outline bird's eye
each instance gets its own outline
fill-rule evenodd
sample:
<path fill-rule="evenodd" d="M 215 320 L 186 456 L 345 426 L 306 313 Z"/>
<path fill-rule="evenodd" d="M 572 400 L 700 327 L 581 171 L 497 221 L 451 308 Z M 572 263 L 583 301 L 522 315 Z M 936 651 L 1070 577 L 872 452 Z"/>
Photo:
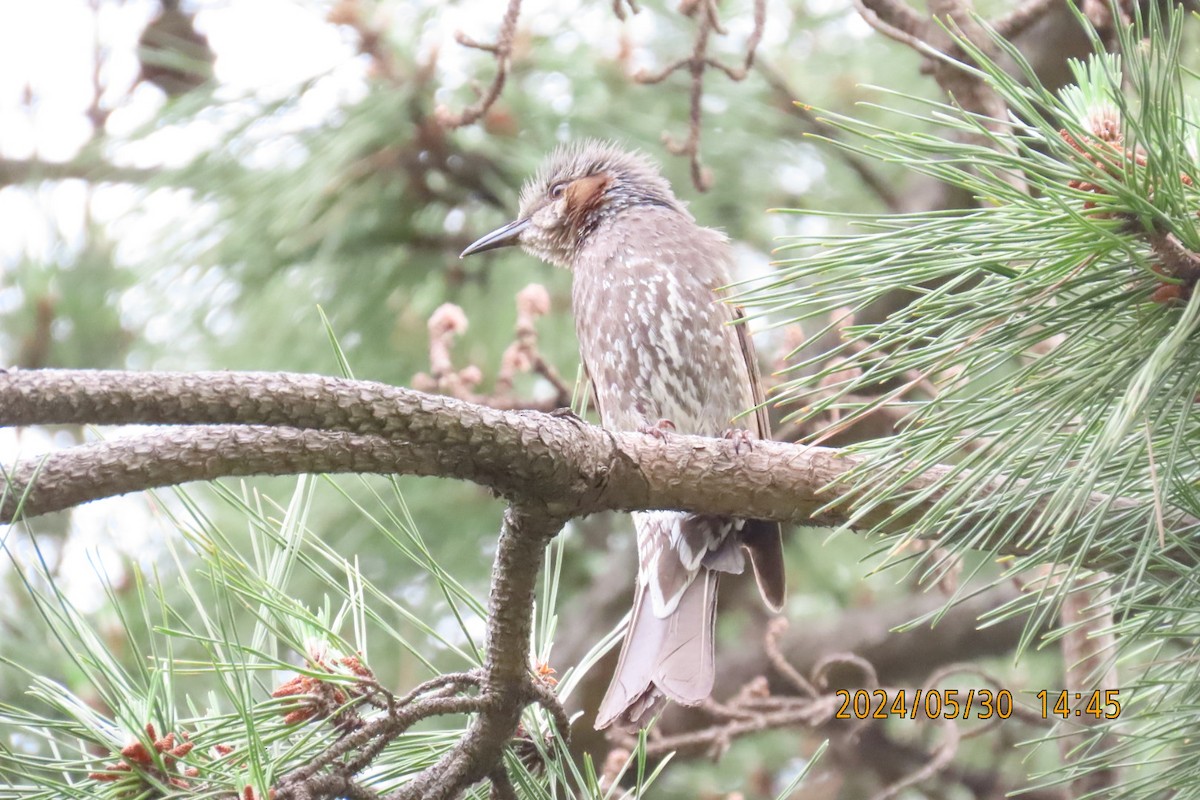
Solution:
<path fill-rule="evenodd" d="M 562 197 L 565 191 L 567 183 L 563 182 L 560 182 L 555 184 L 550 188 L 549 195 L 552 199 L 558 199 Z"/>

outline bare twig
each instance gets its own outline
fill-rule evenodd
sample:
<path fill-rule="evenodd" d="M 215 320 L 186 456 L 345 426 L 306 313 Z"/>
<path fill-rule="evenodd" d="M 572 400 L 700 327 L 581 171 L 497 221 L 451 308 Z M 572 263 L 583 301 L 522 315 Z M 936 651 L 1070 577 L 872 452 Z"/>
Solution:
<path fill-rule="evenodd" d="M 766 635 L 764 639 L 764 651 L 773 668 L 783 677 L 803 696 L 814 698 L 820 694 L 813 685 L 796 670 L 784 656 L 779 648 L 779 639 L 789 626 L 788 618 L 780 616 L 772 620 L 768 626 Z"/>
<path fill-rule="evenodd" d="M 1004 685 L 1000 680 L 978 665 L 969 663 L 955 663 L 946 665 L 931 674 L 922 688 L 923 693 L 927 693 L 931 690 L 946 685 L 948 678 L 957 675 L 971 675 L 980 679 L 987 683 L 994 691 L 998 692 L 1004 690 Z M 1020 704 L 1013 702 L 1012 707 L 1012 716 L 1029 724 L 1040 727 L 1046 726 L 1046 721 L 1039 713 Z"/>
<path fill-rule="evenodd" d="M 573 392 L 555 368 L 540 353 L 536 321 L 550 311 L 550 296 L 541 284 L 530 284 L 519 292 L 516 299 L 517 317 L 514 340 L 502 356 L 495 384 L 494 397 L 513 401 L 512 395 L 514 378 L 518 373 L 532 372 L 541 376 L 554 387 L 556 394 L 553 400 L 556 408 L 564 408 L 570 405 Z M 485 404 L 493 404 L 484 399 Z"/>
<path fill-rule="evenodd" d="M 879 32 L 920 52 L 924 52 L 928 49 L 925 39 L 928 34 L 929 22 L 903 0 L 854 0 L 855 7 L 866 22 Z"/>
<path fill-rule="evenodd" d="M 754 11 L 754 26 L 745 46 L 746 51 L 742 65 L 736 68 L 725 64 L 717 59 L 708 59 L 707 64 L 722 71 L 733 81 L 739 82 L 745 79 L 753 65 L 762 36 L 765 29 L 766 13 L 766 0 L 755 0 Z M 716 8 L 715 1 L 709 5 L 714 19 L 714 26 L 720 25 L 716 18 Z"/>
<path fill-rule="evenodd" d="M 520 12 L 521 0 L 509 0 L 496 41 L 490 44 L 478 42 L 460 31 L 456 35 L 456 39 L 462 46 L 490 53 L 494 56 L 496 63 L 496 73 L 492 82 L 478 101 L 456 114 L 445 107 L 439 107 L 435 112 L 435 117 L 439 124 L 447 128 L 456 128 L 471 124 L 482 118 L 498 99 L 507 79 L 516 27 Z"/>
<path fill-rule="evenodd" d="M 89 4 L 91 12 L 95 20 L 92 25 L 92 67 L 90 76 L 92 93 L 86 115 L 93 126 L 92 139 L 102 137 L 108 117 L 111 115 L 111 107 L 105 107 L 103 100 L 106 87 L 101 79 L 104 71 L 102 35 L 103 28 L 99 21 L 100 13 L 99 0 L 90 0 Z"/>
<path fill-rule="evenodd" d="M 830 695 L 812 700 L 798 700 L 788 709 L 757 714 L 750 717 L 730 720 L 717 725 L 677 735 L 661 737 L 648 743 L 646 749 L 647 757 L 660 757 L 674 752 L 680 757 L 702 753 L 717 757 L 725 751 L 734 739 L 757 732 L 794 727 L 814 727 L 831 718 L 838 708 L 839 699 Z"/>
<path fill-rule="evenodd" d="M 837 667 L 849 666 L 860 671 L 861 677 L 855 684 L 867 688 L 874 688 L 879 686 L 879 681 L 873 664 L 867 660 L 853 653 L 844 652 L 825 655 L 817 661 L 813 668 L 812 673 L 815 684 L 823 688 L 829 686 L 829 674 Z"/>
<path fill-rule="evenodd" d="M 1042 19 L 1052 8 L 1062 5 L 1063 0 L 1026 0 L 1022 4 L 1008 13 L 994 20 L 991 24 L 996 33 L 1006 39 L 1011 39 L 1023 33 Z"/>
<path fill-rule="evenodd" d="M 540 680 L 534 680 L 528 685 L 529 698 L 538 704 L 550 714 L 563 741 L 570 743 L 570 719 L 553 689 L 548 686 Z"/>
<path fill-rule="evenodd" d="M 277 800 L 290 800 L 311 795 L 313 784 L 333 776 L 347 778 L 369 765 L 371 761 L 385 745 L 421 721 L 435 716 L 479 712 L 485 705 L 481 697 L 438 697 L 418 701 L 398 710 L 395 715 L 388 715 L 374 720 L 337 741 L 310 762 L 282 777 L 275 786 Z M 358 758 L 341 763 L 343 756 L 358 751 L 363 751 Z"/>
<path fill-rule="evenodd" d="M 746 51 L 742 65 L 735 68 L 707 55 L 711 34 L 723 35 L 725 31 L 721 25 L 715 0 L 692 0 L 681 5 L 681 12 L 697 18 L 692 54 L 688 57 L 677 59 L 656 72 L 640 72 L 633 77 L 635 81 L 645 84 L 659 83 L 676 71 L 686 69 L 691 77 L 689 96 L 689 127 L 687 137 L 681 142 L 665 132 L 663 136 L 664 144 L 671 153 L 689 157 L 693 185 L 702 192 L 711 187 L 712 180 L 710 172 L 703 165 L 700 154 L 702 123 L 702 104 L 704 88 L 704 74 L 708 68 L 714 68 L 724 73 L 734 81 L 744 80 L 752 66 L 765 27 L 766 11 L 766 0 L 755 0 L 754 13 L 754 27 L 746 43 Z"/>
<path fill-rule="evenodd" d="M 809 677 L 817 661 L 826 653 L 846 649 L 868 660 L 877 670 L 881 684 L 923 683 L 927 675 L 968 658 L 1003 656 L 1013 652 L 1028 625 L 1034 625 L 1039 636 L 1046 630 L 1045 622 L 1018 613 L 983 629 L 977 623 L 979 617 L 1020 597 L 1018 588 L 1004 584 L 961 598 L 947 610 L 944 599 L 923 591 L 882 604 L 843 609 L 839 614 L 792 625 L 780 635 L 777 646 L 783 658 L 798 672 Z M 796 695 L 795 685 L 779 677 L 765 651 L 737 648 L 718 655 L 717 672 L 733 685 L 740 685 L 768 672 L 771 690 L 777 695 Z M 914 620 L 929 619 L 937 615 L 937 624 L 908 625 L 902 632 L 896 628 Z"/>
<path fill-rule="evenodd" d="M 156 168 L 140 168 L 116 165 L 90 157 L 81 157 L 77 160 L 58 163 L 46 162 L 35 159 L 29 160 L 0 158 L 0 186 L 14 185 L 51 180 L 62 180 L 79 179 L 97 183 L 108 182 L 139 184 L 162 181 L 169 177 L 167 171 Z"/>
<path fill-rule="evenodd" d="M 446 303 L 436 309 L 429 319 L 431 374 L 419 373 L 412 378 L 413 387 L 423 391 L 438 392 L 462 400 L 502 409 L 528 409 L 549 411 L 570 406 L 572 390 L 553 366 L 540 354 L 535 320 L 549 311 L 549 297 L 544 288 L 532 283 L 517 295 L 517 321 L 514 342 L 507 348 L 502 356 L 493 394 L 481 395 L 473 391 L 483 380 L 482 370 L 473 364 L 456 370 L 453 363 L 452 350 L 456 338 L 467 329 L 469 323 L 463 310 L 457 305 Z M 543 402 L 515 397 L 512 390 L 515 375 L 521 372 L 533 372 L 545 378 L 555 389 L 555 395 Z"/>

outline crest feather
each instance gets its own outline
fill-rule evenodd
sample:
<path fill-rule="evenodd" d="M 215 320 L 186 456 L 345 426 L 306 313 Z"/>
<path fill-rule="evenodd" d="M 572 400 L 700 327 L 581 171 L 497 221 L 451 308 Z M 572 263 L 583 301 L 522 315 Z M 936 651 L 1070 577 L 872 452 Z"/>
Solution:
<path fill-rule="evenodd" d="M 683 209 L 674 195 L 667 180 L 662 176 L 659 166 L 651 157 L 640 151 L 623 149 L 614 142 L 595 139 L 586 139 L 561 145 L 552 152 L 535 174 L 525 185 L 521 193 L 520 204 L 524 209 L 546 195 L 555 183 L 571 181 L 601 173 L 609 175 L 615 189 L 625 187 L 636 188 L 661 203 Z"/>

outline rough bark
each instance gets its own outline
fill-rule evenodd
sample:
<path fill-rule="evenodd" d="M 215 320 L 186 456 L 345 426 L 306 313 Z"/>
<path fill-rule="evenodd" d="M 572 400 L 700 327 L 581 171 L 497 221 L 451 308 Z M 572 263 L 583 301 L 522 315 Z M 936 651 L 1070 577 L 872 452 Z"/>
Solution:
<path fill-rule="evenodd" d="M 0 373 L 0 425 L 63 424 L 161 424 L 175 427 L 72 448 L 7 466 L 0 480 L 0 521 L 61 510 L 83 502 L 142 489 L 230 475 L 365 472 L 458 478 L 487 486 L 507 498 L 543 505 L 547 513 L 570 518 L 607 510 L 677 509 L 705 513 L 902 532 L 947 493 L 952 466 L 935 466 L 913 477 L 895 498 L 856 512 L 853 486 L 842 479 L 865 464 L 864 457 L 830 448 L 761 441 L 746 449 L 729 440 L 672 434 L 664 437 L 604 430 L 571 416 L 525 411 L 505 411 L 373 382 L 283 373 L 145 373 L 110 371 L 31 370 Z M 1037 515 L 1025 513 L 996 528 L 1005 531 L 1005 540 L 990 543 L 1006 554 L 1022 555 L 1036 545 L 1027 535 Z M 1114 516 L 1137 508 L 1137 502 L 1096 493 L 1081 513 L 1103 511 Z M 1083 564 L 1096 570 L 1120 566 L 1129 554 L 1108 549 L 1104 555 L 1083 554 Z M 1196 555 L 1178 544 L 1161 550 L 1157 559 L 1194 565 Z M 1194 527 L 1198 520 L 1178 513 L 1167 521 L 1174 532 Z"/>

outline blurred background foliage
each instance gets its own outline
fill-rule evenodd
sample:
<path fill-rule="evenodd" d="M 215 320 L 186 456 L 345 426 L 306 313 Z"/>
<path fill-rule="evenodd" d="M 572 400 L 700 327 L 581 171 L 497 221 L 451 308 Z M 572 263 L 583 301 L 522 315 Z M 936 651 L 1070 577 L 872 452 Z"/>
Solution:
<path fill-rule="evenodd" d="M 511 218 L 520 183 L 555 144 L 590 136 L 615 139 L 653 154 L 701 224 L 722 228 L 737 242 L 740 278 L 767 274 L 775 236 L 839 232 L 824 215 L 767 213 L 772 208 L 870 213 L 954 206 L 964 200 L 892 163 L 869 163 L 810 137 L 812 116 L 791 101 L 880 122 L 878 85 L 916 97 L 942 98 L 914 51 L 872 32 L 848 1 L 771 0 L 757 68 L 740 84 L 710 72 L 704 86 L 702 155 L 714 185 L 702 194 L 691 184 L 687 160 L 667 153 L 662 134 L 686 135 L 689 79 L 681 72 L 650 86 L 630 78 L 690 53 L 695 23 L 673 2 L 648 2 L 622 22 L 607 3 L 529 1 L 523 7 L 506 88 L 479 124 L 452 130 L 440 124 L 437 109 L 470 105 L 496 69 L 492 57 L 454 42 L 456 26 L 485 41 L 500 22 L 496 3 L 411 0 L 268 3 L 245 21 L 237 16 L 252 0 L 199 0 L 161 5 L 151 0 L 63 1 L 46 18 L 15 3 L 0 7 L 0 28 L 51 55 L 80 37 L 92 42 L 71 94 L 40 79 L 41 61 L 8 61 L 0 128 L 0 364 L 22 367 L 339 371 L 335 337 L 356 377 L 405 385 L 430 368 L 428 319 L 442 303 L 456 303 L 470 322 L 453 347 L 455 367 L 479 366 L 481 394 L 490 393 L 516 320 L 515 296 L 532 281 L 548 288 L 552 311 L 538 321 L 540 353 L 571 383 L 579 363 L 569 309 L 569 275 L 512 250 L 461 263 L 456 255 L 471 240 Z M 0 654 L 89 698 L 88 680 L 47 637 L 23 580 L 42 580 L 20 566 L 39 562 L 121 659 L 135 659 L 152 626 L 136 613 L 142 575 L 170 599 L 191 562 L 171 557 L 178 498 L 123 497 L 0 532 L 8 558 L 0 563 Z M 889 633 L 892 627 L 938 610 L 947 584 L 927 586 L 897 571 L 880 571 L 874 544 L 857 537 L 798 528 L 788 538 L 789 620 L 828 651 L 807 653 L 807 666 L 850 647 L 870 651 L 884 683 L 917 685 L 947 663 L 973 660 L 1016 692 L 1061 686 L 1062 662 L 1055 651 L 1032 651 L 1013 664 L 1019 629 L 940 626 L 926 636 Z M 401 498 L 434 558 L 478 597 L 484 597 L 501 505 L 477 487 L 448 481 L 402 479 L 394 496 L 384 480 L 332 479 L 316 488 L 306 525 L 427 626 L 462 647 L 473 624 L 457 625 L 430 575 L 385 542 L 374 522 Z M 633 539 L 627 518 L 586 519 L 569 527 L 554 667 L 572 666 L 625 612 L 633 575 Z M 772 797 L 825 736 L 787 730 L 736 742 L 722 760 L 680 759 L 655 788 L 661 797 Z M 867 797 L 925 760 L 937 736 L 909 720 L 838 738 L 838 747 L 795 797 Z M 1056 752 L 1005 747 L 1031 733 L 1015 725 L 959 749 L 959 769 L 921 797 L 990 797 L 1055 764 Z M 724 595 L 719 648 L 735 657 L 760 650 L 764 621 L 751 591 L 730 585 Z M 311 58 L 322 66 L 257 86 L 238 76 L 245 59 L 274 60 L 289 38 L 323 42 Z M 418 660 L 375 625 L 371 664 L 383 683 L 399 691 L 427 674 Z M 63 429 L 0 431 L 4 462 L 100 433 Z M 720 56 L 738 62 L 752 26 L 750 1 L 731 0 L 720 7 L 729 31 L 711 43 Z M 247 542 L 246 514 L 205 487 L 189 493 L 224 537 Z M 802 330 L 765 330 L 757 339 L 767 372 L 805 338 Z M 393 619 L 442 669 L 448 652 L 422 627 Z M 21 705 L 29 675 L 0 668 L 0 702 Z M 536 406 L 555 395 L 545 379 L 523 374 L 513 392 Z M 1034 52 L 1060 71 L 1068 43 L 1043 31 Z M 301 575 L 288 584 L 299 600 L 320 606 L 325 586 Z M 253 489 L 285 503 L 295 481 L 260 480 Z M 186 48 L 146 33 L 165 19 L 185 32 Z M 576 746 L 603 760 L 604 741 L 582 729 Z M 984 587 L 1000 570 L 986 560 L 964 570 Z M 605 683 L 602 669 L 580 695 L 592 709 Z M 182 695 L 204 693 L 204 675 L 171 686 Z"/>

